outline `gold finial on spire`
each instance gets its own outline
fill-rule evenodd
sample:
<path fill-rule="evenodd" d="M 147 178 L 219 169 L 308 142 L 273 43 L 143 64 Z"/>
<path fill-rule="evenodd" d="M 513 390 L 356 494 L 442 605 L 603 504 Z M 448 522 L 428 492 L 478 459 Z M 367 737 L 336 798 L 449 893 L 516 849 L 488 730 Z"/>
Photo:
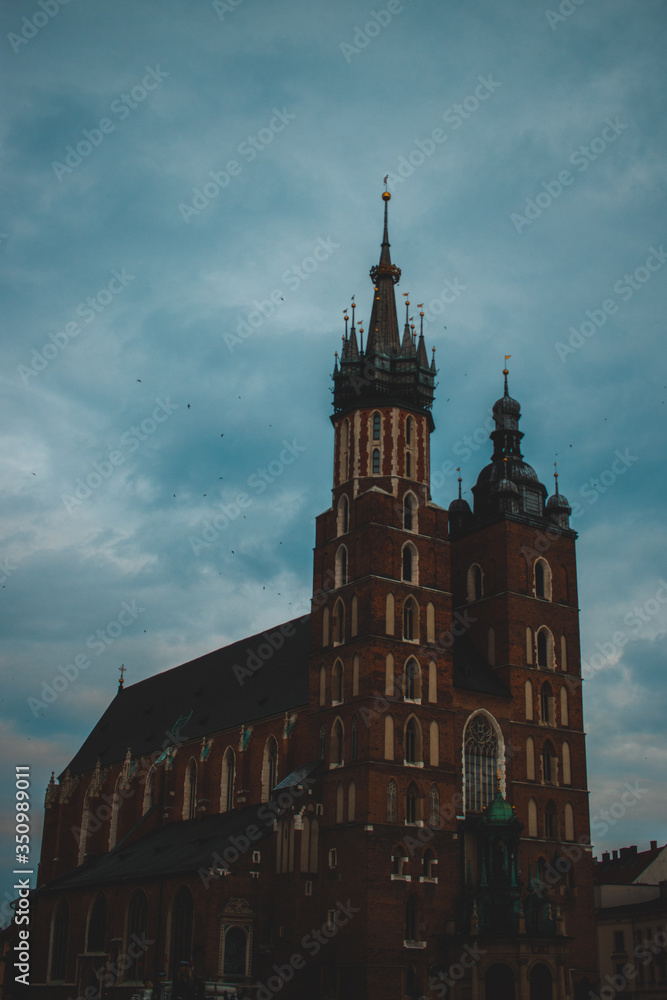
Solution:
<path fill-rule="evenodd" d="M 123 663 L 119 669 L 120 677 L 118 691 L 123 690 L 124 686 L 124 676 L 126 669 Z"/>
<path fill-rule="evenodd" d="M 458 499 L 461 500 L 462 498 L 462 478 L 459 474 L 458 481 Z M 460 473 L 461 470 L 460 467 L 457 467 L 456 471 Z M 432 349 L 435 350 L 435 348 Z"/>
<path fill-rule="evenodd" d="M 383 182 L 385 186 L 385 190 L 382 194 L 382 199 L 386 202 L 390 200 L 391 196 L 387 189 L 388 187 L 388 181 L 389 175 L 386 175 Z"/>

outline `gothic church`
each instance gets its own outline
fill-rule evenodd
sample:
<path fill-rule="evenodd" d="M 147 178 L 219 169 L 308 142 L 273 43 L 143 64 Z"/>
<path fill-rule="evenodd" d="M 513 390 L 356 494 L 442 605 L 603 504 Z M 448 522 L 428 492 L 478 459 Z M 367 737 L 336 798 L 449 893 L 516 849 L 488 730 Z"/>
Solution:
<path fill-rule="evenodd" d="M 403 1000 L 421 997 L 460 1000 L 580 1000 L 595 984 L 595 930 L 581 687 L 574 531 L 569 526 L 570 507 L 557 488 L 551 496 L 521 454 L 520 405 L 505 389 L 493 408 L 492 457 L 476 478 L 473 508 L 459 496 L 445 509 L 431 500 L 429 462 L 436 361 L 428 359 L 423 330 L 406 321 L 401 335 L 394 294 L 402 272 L 391 260 L 384 192 L 384 231 L 379 261 L 371 270 L 373 301 L 366 337 L 352 310 L 333 375 L 334 474 L 331 506 L 316 519 L 312 613 L 127 687 L 123 686 L 67 768 L 47 789 L 39 884 L 33 896 L 31 997 L 129 1000 L 148 979 L 167 997 L 179 962 L 190 960 L 210 995 L 331 1000 Z"/>

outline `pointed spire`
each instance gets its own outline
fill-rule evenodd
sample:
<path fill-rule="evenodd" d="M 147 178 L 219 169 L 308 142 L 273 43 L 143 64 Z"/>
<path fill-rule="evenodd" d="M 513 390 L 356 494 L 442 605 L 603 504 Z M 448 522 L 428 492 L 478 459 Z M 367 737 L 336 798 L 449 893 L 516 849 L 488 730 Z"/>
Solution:
<path fill-rule="evenodd" d="M 437 371 L 435 363 L 435 354 L 436 348 L 432 346 L 432 354 L 431 371 L 434 376 L 437 372 Z"/>
<path fill-rule="evenodd" d="M 398 354 L 400 350 L 400 344 L 394 292 L 394 286 L 400 279 L 400 270 L 391 261 L 388 233 L 388 205 L 391 195 L 385 190 L 382 195 L 384 203 L 384 226 L 379 263 L 371 269 L 370 275 L 374 285 L 374 293 L 367 349 L 367 353 Z"/>
<path fill-rule="evenodd" d="M 401 356 L 406 357 L 414 356 L 414 347 L 409 324 L 409 298 L 407 297 L 409 293 L 403 293 L 405 300 L 406 313 L 404 331 L 401 347 Z"/>
<path fill-rule="evenodd" d="M 429 366 L 424 337 L 422 328 L 419 338 L 417 353 L 418 362 L 421 369 L 422 368 L 428 370 Z"/>

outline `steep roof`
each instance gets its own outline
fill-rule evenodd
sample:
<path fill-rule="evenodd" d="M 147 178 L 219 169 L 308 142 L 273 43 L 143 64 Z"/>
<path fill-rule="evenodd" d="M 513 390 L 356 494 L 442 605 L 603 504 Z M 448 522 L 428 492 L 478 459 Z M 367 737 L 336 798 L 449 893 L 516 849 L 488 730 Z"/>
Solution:
<path fill-rule="evenodd" d="M 98 760 L 104 766 L 124 759 L 129 747 L 134 757 L 145 755 L 183 740 L 191 740 L 288 711 L 308 704 L 308 661 L 310 649 L 310 616 L 302 616 L 153 676 L 120 690 L 68 766 L 71 776 L 94 769 Z"/>
<path fill-rule="evenodd" d="M 232 859 L 239 856 L 239 837 L 244 837 L 253 849 L 263 839 L 272 833 L 274 818 L 281 812 L 272 804 L 252 804 L 242 809 L 192 820 L 166 824 L 142 838 L 121 844 L 89 864 L 84 865 L 42 887 L 38 892 L 63 891 L 105 884 L 148 880 L 158 877 L 179 875 L 219 867 L 221 858 L 233 868 Z"/>
<path fill-rule="evenodd" d="M 658 847 L 656 842 L 652 842 L 650 850 L 639 852 L 635 846 L 620 849 L 616 858 L 607 853 L 603 854 L 601 860 L 595 859 L 594 866 L 594 884 L 624 884 L 629 885 L 638 881 L 646 869 L 656 860 L 667 845 Z"/>

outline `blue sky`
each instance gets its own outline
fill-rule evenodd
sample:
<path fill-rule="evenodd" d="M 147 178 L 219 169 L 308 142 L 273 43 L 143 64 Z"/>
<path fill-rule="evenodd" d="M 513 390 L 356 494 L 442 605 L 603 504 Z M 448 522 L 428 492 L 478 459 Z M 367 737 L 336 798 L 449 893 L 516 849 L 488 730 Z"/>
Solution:
<path fill-rule="evenodd" d="M 307 610 L 315 515 L 328 505 L 331 478 L 330 373 L 351 295 L 368 318 L 372 290 L 367 272 L 380 250 L 382 177 L 390 173 L 392 255 L 404 273 L 399 290 L 426 304 L 426 334 L 439 366 L 432 458 L 435 501 L 446 506 L 457 492 L 452 466 L 461 465 L 466 492 L 491 453 L 483 429 L 500 390 L 503 354 L 511 354 L 511 392 L 522 402 L 525 455 L 550 490 L 554 460 L 579 533 L 579 578 L 592 815 L 617 804 L 627 782 L 646 790 L 596 841 L 597 850 L 667 838 L 664 735 L 667 626 L 663 459 L 667 372 L 663 327 L 665 276 L 665 18 L 660 1 L 585 0 L 557 5 L 479 0 L 460 5 L 421 0 L 371 7 L 356 2 L 125 0 L 17 1 L 1 11 L 4 83 L 0 241 L 3 329 L 0 597 L 3 617 L 3 870 L 12 866 L 14 765 L 31 765 L 36 855 L 44 789 L 52 769 L 60 773 L 116 691 L 121 662 L 130 683 Z M 63 665 L 87 663 L 50 703 L 35 707 Z M 194 543 L 223 504 L 229 521 L 204 545 Z M 294 461 L 279 462 L 287 441 Z"/>

